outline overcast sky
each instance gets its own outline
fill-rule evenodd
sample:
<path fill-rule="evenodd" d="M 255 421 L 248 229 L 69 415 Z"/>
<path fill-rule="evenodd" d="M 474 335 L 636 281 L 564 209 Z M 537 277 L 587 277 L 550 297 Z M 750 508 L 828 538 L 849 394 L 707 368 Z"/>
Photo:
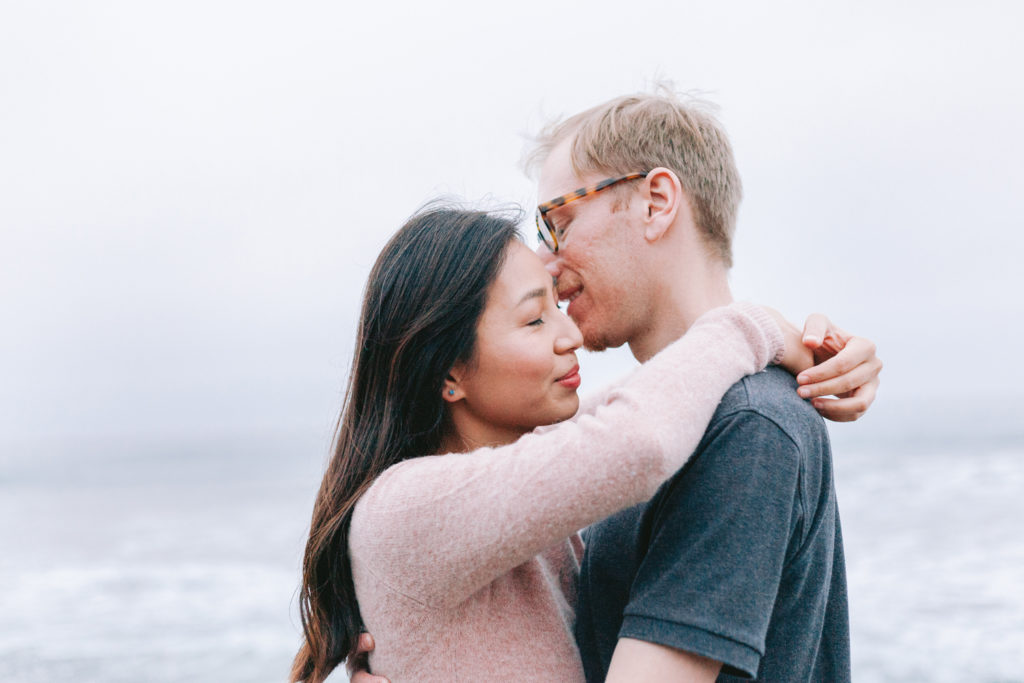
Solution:
<path fill-rule="evenodd" d="M 1020 3 L 644 3 L 555 3 L 529 1 L 493 8 L 486 3 L 196 2 L 6 2 L 0 10 L 0 430 L 7 437 L 304 431 L 328 429 L 340 404 L 363 282 L 382 244 L 422 202 L 444 192 L 476 201 L 535 203 L 534 186 L 517 167 L 526 135 L 554 115 L 569 114 L 665 77 L 718 103 L 745 182 L 732 283 L 737 296 L 775 305 L 796 320 L 822 309 L 843 327 L 877 340 L 886 367 L 874 421 L 888 425 L 915 405 L 944 405 L 949 415 L 997 415 L 978 429 L 1024 425 L 1024 366 L 1018 356 L 1024 325 L 1024 191 L 1024 45 L 1018 33 L 1024 16 Z M 584 361 L 584 392 L 630 367 L 628 352 Z"/>

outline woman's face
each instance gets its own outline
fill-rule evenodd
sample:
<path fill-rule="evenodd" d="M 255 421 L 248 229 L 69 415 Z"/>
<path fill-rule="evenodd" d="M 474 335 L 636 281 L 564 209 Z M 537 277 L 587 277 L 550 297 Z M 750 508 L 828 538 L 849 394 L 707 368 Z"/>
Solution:
<path fill-rule="evenodd" d="M 551 277 L 536 254 L 516 240 L 510 244 L 502 270 L 490 290 L 484 312 L 478 324 L 475 353 L 472 362 L 452 372 L 457 378 L 457 395 L 452 401 L 461 401 L 460 411 L 477 429 L 523 433 L 537 426 L 561 421 L 575 415 L 579 402 L 576 392 L 580 379 L 575 352 L 582 344 L 581 333 L 571 319 L 558 309 Z"/>

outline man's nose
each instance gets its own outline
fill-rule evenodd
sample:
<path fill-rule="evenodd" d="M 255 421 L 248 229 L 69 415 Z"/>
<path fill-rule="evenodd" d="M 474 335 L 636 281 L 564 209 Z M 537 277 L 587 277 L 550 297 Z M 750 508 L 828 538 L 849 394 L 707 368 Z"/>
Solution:
<path fill-rule="evenodd" d="M 540 243 L 535 251 L 543 263 L 547 271 L 556 279 L 560 273 L 559 259 L 544 243 Z"/>

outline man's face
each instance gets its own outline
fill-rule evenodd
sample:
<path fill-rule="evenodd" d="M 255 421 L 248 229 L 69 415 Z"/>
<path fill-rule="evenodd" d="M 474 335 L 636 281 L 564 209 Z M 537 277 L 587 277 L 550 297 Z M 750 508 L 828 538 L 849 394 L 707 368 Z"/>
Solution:
<path fill-rule="evenodd" d="M 594 350 L 620 346 L 630 341 L 642 323 L 642 269 L 639 262 L 635 214 L 638 209 L 638 196 L 626 207 L 615 210 L 616 190 L 610 189 L 551 210 L 546 216 L 563 237 L 557 254 L 553 254 L 542 243 L 537 251 L 551 274 L 556 277 L 559 300 L 569 300 L 568 312 L 583 333 L 584 347 Z M 605 178 L 597 175 L 577 176 L 571 167 L 571 138 L 567 138 L 554 148 L 541 170 L 538 191 L 539 200 L 545 201 Z M 635 192 L 634 186 L 628 185 L 619 192 Z"/>

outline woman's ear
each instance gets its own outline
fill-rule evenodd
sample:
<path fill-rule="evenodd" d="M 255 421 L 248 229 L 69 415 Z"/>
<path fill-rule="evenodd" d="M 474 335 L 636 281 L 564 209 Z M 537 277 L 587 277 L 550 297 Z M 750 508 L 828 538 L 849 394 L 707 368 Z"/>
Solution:
<path fill-rule="evenodd" d="M 464 398 L 465 396 L 461 388 L 461 384 L 457 378 L 461 374 L 457 369 L 453 368 L 452 372 L 447 375 L 442 387 L 443 395 L 443 399 L 450 403 L 454 403 Z"/>

